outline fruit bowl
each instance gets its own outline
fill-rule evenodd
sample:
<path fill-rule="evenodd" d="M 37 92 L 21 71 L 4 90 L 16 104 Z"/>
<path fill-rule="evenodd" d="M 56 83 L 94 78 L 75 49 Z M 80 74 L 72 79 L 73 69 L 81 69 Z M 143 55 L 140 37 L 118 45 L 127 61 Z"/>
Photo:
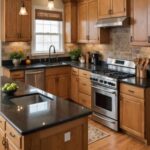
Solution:
<path fill-rule="evenodd" d="M 14 90 L 7 91 L 3 90 L 2 91 L 2 92 L 8 95 L 14 95 L 14 93 L 18 90 L 16 89 Z"/>
<path fill-rule="evenodd" d="M 5 83 L 5 84 L 2 88 L 2 92 L 8 95 L 12 95 L 17 91 L 18 87 L 16 83 Z"/>

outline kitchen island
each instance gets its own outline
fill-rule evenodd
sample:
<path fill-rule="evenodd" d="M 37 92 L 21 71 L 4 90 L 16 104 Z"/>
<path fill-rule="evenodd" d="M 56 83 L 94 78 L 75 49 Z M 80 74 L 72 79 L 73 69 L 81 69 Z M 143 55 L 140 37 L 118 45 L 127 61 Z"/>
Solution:
<path fill-rule="evenodd" d="M 55 96 L 51 94 L 23 83 L 23 82 L 16 81 L 19 87 L 18 91 L 12 96 L 8 96 L 1 92 L 0 109 L 0 149 L 3 150 L 5 149 L 10 150 L 68 150 L 72 149 L 73 150 L 88 150 L 88 116 L 92 113 L 86 108 L 81 106 L 74 103 Z M 12 82 L 12 80 L 5 77 L 1 77 L 1 82 L 0 80 L 1 87 L 8 82 Z"/>

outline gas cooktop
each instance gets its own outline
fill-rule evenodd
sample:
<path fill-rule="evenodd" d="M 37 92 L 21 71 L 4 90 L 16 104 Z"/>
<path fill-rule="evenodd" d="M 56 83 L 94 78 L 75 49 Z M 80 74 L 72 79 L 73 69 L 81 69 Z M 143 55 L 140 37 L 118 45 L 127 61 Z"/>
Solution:
<path fill-rule="evenodd" d="M 104 69 L 93 71 L 93 74 L 100 75 L 101 75 L 112 78 L 117 79 L 122 79 L 132 77 L 136 76 L 135 75 L 130 73 L 121 72 L 113 70 L 111 70 L 107 68 Z"/>

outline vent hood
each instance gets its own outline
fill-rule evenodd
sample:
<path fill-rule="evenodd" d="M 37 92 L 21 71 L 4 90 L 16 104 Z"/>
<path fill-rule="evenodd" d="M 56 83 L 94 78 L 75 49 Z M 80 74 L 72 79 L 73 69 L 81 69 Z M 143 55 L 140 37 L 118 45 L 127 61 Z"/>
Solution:
<path fill-rule="evenodd" d="M 112 18 L 102 19 L 98 20 L 95 26 L 98 27 L 106 27 L 104 28 L 108 27 L 112 27 L 125 26 L 129 25 L 129 19 L 130 21 L 129 17 L 118 17 L 116 18 Z"/>

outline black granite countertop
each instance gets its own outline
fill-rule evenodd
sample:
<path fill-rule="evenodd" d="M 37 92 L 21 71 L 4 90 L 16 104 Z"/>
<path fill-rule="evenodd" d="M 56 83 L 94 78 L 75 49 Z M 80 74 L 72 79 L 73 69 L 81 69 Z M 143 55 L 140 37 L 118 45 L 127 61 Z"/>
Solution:
<path fill-rule="evenodd" d="M 131 78 L 120 80 L 121 83 L 125 83 L 131 85 L 143 88 L 149 88 L 150 86 L 150 79 L 145 79 L 133 77 Z"/>
<path fill-rule="evenodd" d="M 100 67 L 106 67 L 106 66 L 102 64 L 98 65 L 88 64 L 82 64 L 78 62 L 66 61 L 62 61 L 64 62 L 50 63 L 37 63 L 30 65 L 20 65 L 17 67 L 14 66 L 10 64 L 4 65 L 2 66 L 10 70 L 11 71 L 25 70 L 36 69 L 48 68 L 53 67 L 58 67 L 69 66 L 74 67 L 85 70 L 90 71 L 98 70 L 102 68 Z"/>
<path fill-rule="evenodd" d="M 18 84 L 19 88 L 16 93 L 12 96 L 8 96 L 1 92 L 0 91 L 1 96 L 0 105 L 0 114 L 16 129 L 19 133 L 23 135 L 46 128 L 52 127 L 56 125 L 80 118 L 91 114 L 91 111 L 88 109 L 72 102 L 58 97 L 51 94 L 45 92 L 41 90 L 28 85 L 18 81 L 14 81 Z M 31 102 L 28 97 L 24 97 L 27 95 L 33 95 L 37 93 L 44 96 L 43 97 L 47 100 L 41 101 L 35 101 L 35 100 Z M 2 87 L 5 83 L 10 82 L 12 82 L 12 80 L 5 77 L 0 77 L 0 86 Z M 18 101 L 14 100 L 19 97 Z"/>

